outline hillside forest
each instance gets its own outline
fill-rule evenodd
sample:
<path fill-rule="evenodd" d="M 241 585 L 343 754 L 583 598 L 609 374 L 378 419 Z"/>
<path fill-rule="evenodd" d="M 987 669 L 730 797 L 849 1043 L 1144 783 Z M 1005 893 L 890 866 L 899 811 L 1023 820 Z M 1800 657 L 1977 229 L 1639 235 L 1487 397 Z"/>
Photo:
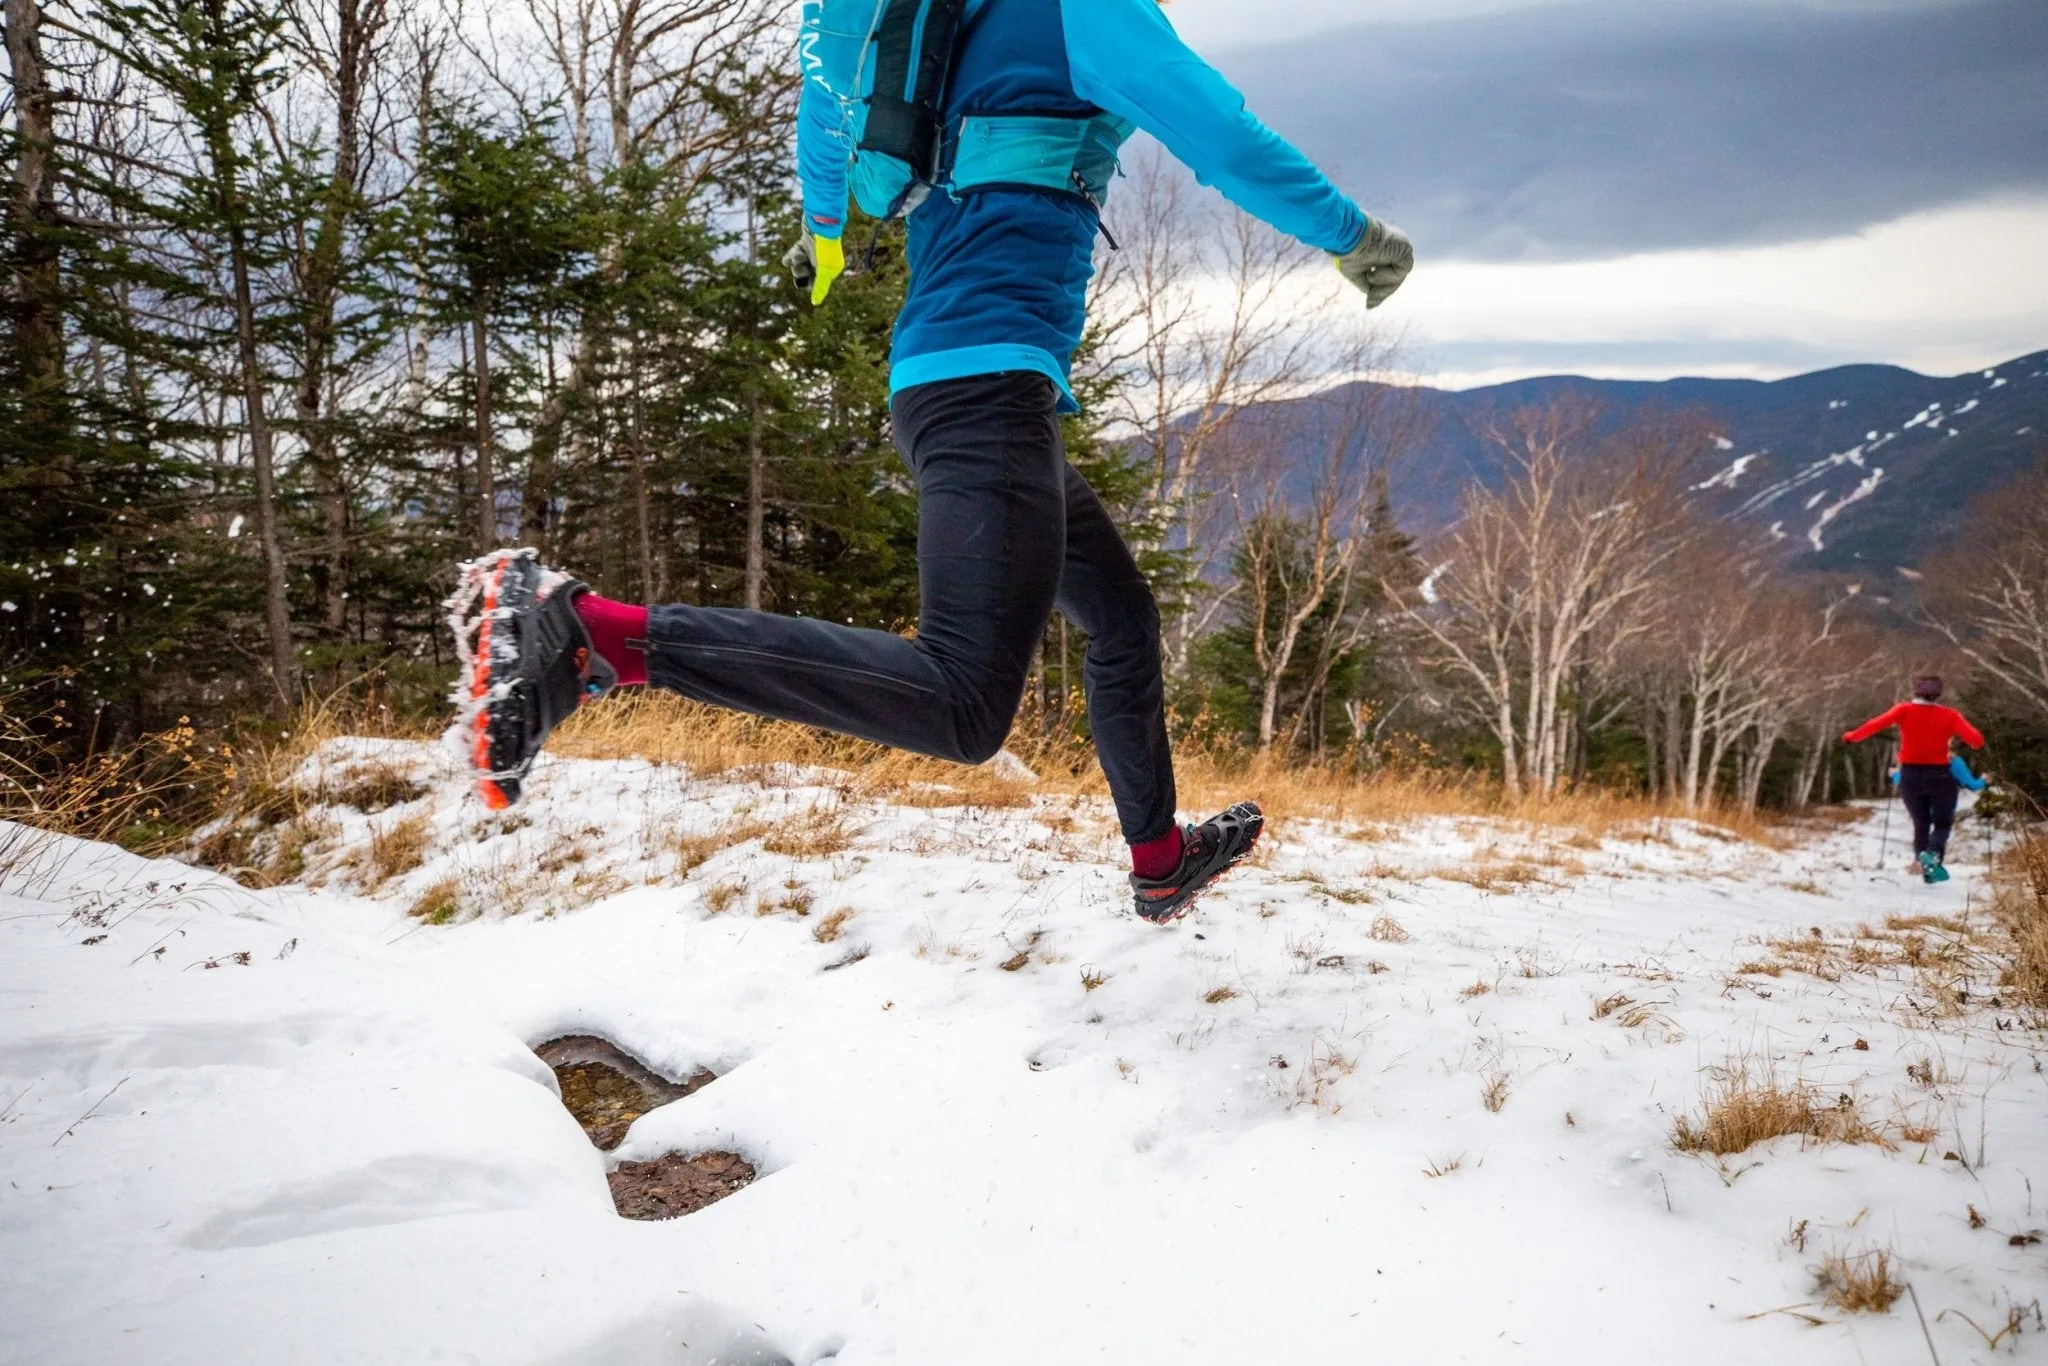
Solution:
<path fill-rule="evenodd" d="M 59 752 L 117 751 L 172 728 L 280 727 L 308 697 L 351 696 L 423 725 L 437 716 L 453 670 L 442 605 L 458 561 L 496 545 L 526 544 L 615 598 L 757 607 L 907 631 L 916 621 L 915 496 L 888 437 L 889 325 L 904 288 L 899 225 L 857 224 L 848 234 L 853 273 L 813 310 L 779 264 L 797 229 L 791 134 L 796 83 L 790 7 L 767 0 L 512 0 L 490 8 L 367 0 L 5 0 L 6 283 L 0 359 L 0 705 Z M 1118 515 L 1161 600 L 1176 723 L 1183 743 L 1335 769 L 1448 768 L 1524 798 L 1593 784 L 1680 806 L 1789 807 L 1881 792 L 1883 747 L 1843 748 L 1836 737 L 1932 670 L 1993 738 L 1984 765 L 2039 794 L 2048 777 L 2048 469 L 2001 488 L 1966 518 L 1967 534 L 1901 578 L 1806 566 L 1699 494 L 1728 460 L 1711 410 L 1605 411 L 1583 396 L 1497 410 L 1478 424 L 1486 459 L 1444 518 L 1403 509 L 1403 472 L 1430 458 L 1433 436 L 1396 344 L 1328 283 L 1329 270 L 1138 150 L 1111 196 L 1067 449 Z M 1053 621 L 1018 725 L 1041 734 L 1085 735 L 1079 632 Z"/>

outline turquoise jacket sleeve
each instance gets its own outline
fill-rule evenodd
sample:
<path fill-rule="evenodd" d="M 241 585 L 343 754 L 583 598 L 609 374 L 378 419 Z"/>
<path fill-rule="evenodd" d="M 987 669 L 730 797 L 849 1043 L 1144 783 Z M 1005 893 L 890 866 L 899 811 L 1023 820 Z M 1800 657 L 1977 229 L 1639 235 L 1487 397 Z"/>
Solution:
<path fill-rule="evenodd" d="M 1949 767 L 1951 774 L 1962 787 L 1972 791 L 1982 791 L 1987 785 L 1985 781 L 1973 774 L 1968 765 L 1960 755 L 1951 756 Z"/>
<path fill-rule="evenodd" d="M 838 239 L 844 232 L 848 201 L 848 167 L 850 156 L 840 101 L 824 81 L 823 65 L 839 54 L 822 32 L 822 5 L 819 0 L 805 0 L 798 47 L 802 80 L 798 113 L 797 166 L 807 230 L 821 238 Z"/>
<path fill-rule="evenodd" d="M 1061 9 L 1070 78 L 1076 95 L 1152 134 L 1205 184 L 1214 187 L 1246 211 L 1312 247 L 1339 255 L 1356 245 L 1366 230 L 1368 219 L 1307 157 L 1248 112 L 1243 95 L 1180 40 L 1156 0 L 1062 0 Z"/>

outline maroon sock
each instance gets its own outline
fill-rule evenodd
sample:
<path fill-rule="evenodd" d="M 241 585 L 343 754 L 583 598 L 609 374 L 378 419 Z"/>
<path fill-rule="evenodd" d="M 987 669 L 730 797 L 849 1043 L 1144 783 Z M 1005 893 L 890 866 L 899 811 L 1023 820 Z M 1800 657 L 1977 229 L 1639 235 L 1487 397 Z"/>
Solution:
<path fill-rule="evenodd" d="M 593 649 L 617 671 L 619 685 L 644 685 L 647 681 L 645 653 L 640 648 L 629 648 L 628 641 L 643 642 L 647 636 L 649 613 L 645 607 L 616 602 L 587 591 L 578 595 L 573 604 L 579 618 L 591 638 Z"/>
<path fill-rule="evenodd" d="M 1166 835 L 1154 840 L 1130 845 L 1133 870 L 1140 878 L 1159 879 L 1173 872 L 1179 865 L 1183 850 L 1183 837 L 1179 826 L 1174 826 Z"/>

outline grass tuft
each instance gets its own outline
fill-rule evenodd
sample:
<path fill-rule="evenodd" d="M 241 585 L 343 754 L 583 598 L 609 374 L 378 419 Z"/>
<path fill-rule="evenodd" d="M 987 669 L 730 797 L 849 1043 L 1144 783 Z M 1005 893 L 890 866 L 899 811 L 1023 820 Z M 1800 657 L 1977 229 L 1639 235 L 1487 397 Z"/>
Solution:
<path fill-rule="evenodd" d="M 1846 1313 L 1887 1313 L 1906 1288 L 1893 1274 L 1892 1255 L 1888 1249 L 1872 1249 L 1859 1253 L 1836 1252 L 1823 1255 L 1815 1274 L 1824 1299 L 1829 1306 Z"/>
<path fill-rule="evenodd" d="M 1747 1059 L 1738 1059 L 1714 1071 L 1699 1116 L 1679 1116 L 1673 1127 L 1672 1145 L 1681 1152 L 1729 1156 L 1775 1138 L 1796 1136 L 1806 1141 L 1891 1146 L 1884 1134 L 1867 1121 L 1852 1097 L 1843 1093 L 1830 1105 L 1803 1083 L 1782 1084 L 1769 1067 L 1758 1067 Z"/>
<path fill-rule="evenodd" d="M 408 909 L 408 915 L 431 925 L 445 925 L 451 923 L 459 916 L 461 908 L 459 883 L 454 879 L 448 878 L 435 883 L 421 894 Z"/>
<path fill-rule="evenodd" d="M 426 813 L 420 813 L 394 822 L 387 826 L 373 826 L 370 835 L 368 853 L 368 888 L 372 890 L 395 878 L 401 877 L 421 866 L 425 859 L 429 843 L 430 821 Z"/>

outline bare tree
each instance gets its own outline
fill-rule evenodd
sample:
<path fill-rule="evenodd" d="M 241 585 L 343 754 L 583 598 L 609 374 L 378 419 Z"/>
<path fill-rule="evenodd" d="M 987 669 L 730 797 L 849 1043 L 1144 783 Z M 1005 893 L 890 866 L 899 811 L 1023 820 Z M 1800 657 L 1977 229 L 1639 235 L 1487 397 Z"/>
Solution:
<path fill-rule="evenodd" d="M 57 393 L 62 388 L 64 349 L 60 287 L 60 263 L 56 240 L 55 93 L 50 84 L 41 41 L 41 9 L 38 0 L 4 0 L 4 19 L 15 127 L 15 153 L 9 206 L 14 343 L 35 426 L 48 426 L 61 408 Z"/>
<path fill-rule="evenodd" d="M 1237 411 L 1298 391 L 1311 373 L 1312 330 L 1300 326 L 1295 311 L 1299 286 L 1312 255 L 1231 206 L 1201 198 L 1184 171 L 1155 150 L 1134 158 L 1127 186 L 1111 203 L 1120 249 L 1106 255 L 1094 303 L 1112 365 L 1123 373 L 1111 413 L 1114 424 L 1128 431 L 1152 469 L 1151 506 L 1138 538 L 1188 552 L 1190 592 L 1182 602 L 1164 604 L 1173 618 L 1166 641 L 1169 670 L 1184 672 L 1189 648 L 1228 599 L 1225 593 L 1203 590 L 1229 537 L 1212 534 L 1210 497 L 1222 479 L 1213 459 Z"/>
<path fill-rule="evenodd" d="M 2024 702 L 2048 714 L 2048 513 L 2048 462 L 2041 469 L 2000 490 L 1973 511 L 1971 544 L 1925 567 L 1927 620 L 1978 668 Z"/>
<path fill-rule="evenodd" d="M 332 112 L 330 161 L 318 192 L 314 221 L 297 227 L 291 268 L 296 287 L 298 320 L 298 375 L 294 390 L 296 426 L 322 511 L 327 567 L 321 587 L 321 628 L 332 638 L 344 634 L 353 556 L 349 536 L 349 506 L 333 412 L 328 410 L 338 342 L 339 317 L 351 264 L 347 258 L 364 208 L 364 184 L 375 143 L 366 124 L 366 103 L 382 59 L 389 0 L 334 0 L 330 8 L 309 2 L 291 7 L 293 48 L 319 76 Z"/>
<path fill-rule="evenodd" d="M 1487 433 L 1503 462 L 1505 481 L 1497 491 L 1474 485 L 1463 501 L 1460 518 L 1430 557 L 1436 568 L 1406 613 L 1426 642 L 1436 666 L 1461 683 L 1468 705 L 1501 744 L 1504 782 L 1511 794 L 1550 793 L 1565 775 L 1572 724 L 1566 688 L 1577 679 L 1589 684 L 1613 663 L 1617 652 L 1651 625 L 1644 602 L 1696 528 L 1693 511 L 1684 497 L 1684 474 L 1706 439 L 1699 424 L 1679 419 L 1646 419 L 1605 440 L 1594 439 L 1596 412 L 1583 406 L 1563 404 L 1511 413 Z"/>
<path fill-rule="evenodd" d="M 1268 751 L 1279 734 L 1281 689 L 1310 621 L 1325 613 L 1331 622 L 1318 644 L 1307 696 L 1326 682 L 1335 660 L 1356 646 L 1372 619 L 1355 610 L 1368 589 L 1378 589 L 1367 577 L 1388 464 L 1412 448 L 1417 431 L 1414 406 L 1405 390 L 1360 379 L 1320 395 L 1240 413 L 1222 428 L 1217 461 L 1228 467 L 1226 500 L 1236 522 L 1237 582 L 1260 682 L 1258 748 Z M 1388 349 L 1369 338 L 1355 343 L 1345 355 L 1345 373 L 1370 375 L 1387 369 Z M 1298 742 L 1309 713 L 1303 705 L 1288 726 L 1288 746 Z"/>

